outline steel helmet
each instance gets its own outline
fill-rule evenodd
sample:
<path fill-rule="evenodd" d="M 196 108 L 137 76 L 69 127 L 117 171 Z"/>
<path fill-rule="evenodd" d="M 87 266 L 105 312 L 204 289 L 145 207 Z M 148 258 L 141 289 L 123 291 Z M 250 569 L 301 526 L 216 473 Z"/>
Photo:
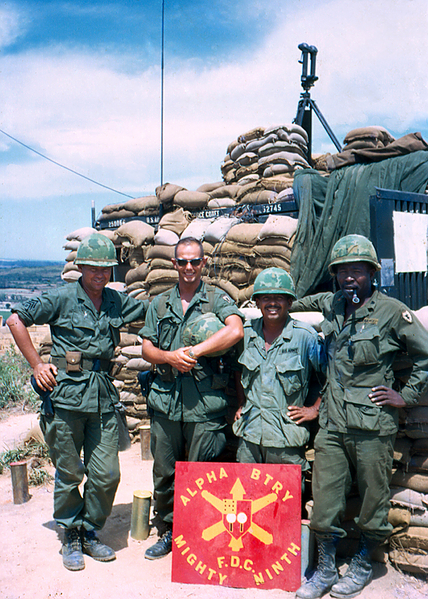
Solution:
<path fill-rule="evenodd" d="M 184 346 L 196 345 L 204 341 L 220 330 L 225 326 L 215 314 L 211 312 L 200 315 L 192 321 L 188 322 L 184 328 L 182 335 Z M 208 357 L 220 356 L 226 353 L 228 349 L 220 351 L 208 355 Z"/>
<path fill-rule="evenodd" d="M 334 275 L 335 271 L 334 267 L 340 264 L 356 262 L 368 262 L 371 266 L 377 270 L 381 269 L 375 249 L 369 239 L 361 235 L 351 234 L 339 239 L 334 246 L 331 254 L 331 258 L 329 266 L 329 270 L 330 274 Z"/>
<path fill-rule="evenodd" d="M 254 284 L 253 297 L 257 295 L 274 294 L 288 295 L 297 300 L 295 289 L 294 281 L 287 271 L 281 268 L 275 267 L 274 267 L 263 270 L 256 278 Z"/>
<path fill-rule="evenodd" d="M 118 262 L 116 258 L 116 251 L 113 242 L 105 236 L 99 233 L 93 233 L 82 240 L 77 250 L 77 255 L 74 263 L 77 265 L 82 265 L 106 267 L 116 266 Z"/>

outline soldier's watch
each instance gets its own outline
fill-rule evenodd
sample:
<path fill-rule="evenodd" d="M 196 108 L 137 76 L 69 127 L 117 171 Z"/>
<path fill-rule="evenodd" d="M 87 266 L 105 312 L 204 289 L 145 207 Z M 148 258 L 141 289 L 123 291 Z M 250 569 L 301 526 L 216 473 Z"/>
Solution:
<path fill-rule="evenodd" d="M 196 359 L 196 357 L 192 349 L 191 348 L 188 352 L 189 357 Z"/>

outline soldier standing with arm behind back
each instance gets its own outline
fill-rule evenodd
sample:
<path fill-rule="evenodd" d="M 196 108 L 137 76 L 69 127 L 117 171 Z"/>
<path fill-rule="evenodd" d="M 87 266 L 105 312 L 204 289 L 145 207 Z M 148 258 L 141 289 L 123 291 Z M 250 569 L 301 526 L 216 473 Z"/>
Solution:
<path fill-rule="evenodd" d="M 7 323 L 20 350 L 33 369 L 35 381 L 42 390 L 50 392 L 54 415 L 41 410 L 40 424 L 56 470 L 54 494 L 54 517 L 58 525 L 64 528 L 64 540 L 62 549 L 63 563 L 68 570 L 80 570 L 85 567 L 83 552 L 100 561 L 115 560 L 114 550 L 99 541 L 95 532 L 101 529 L 110 513 L 120 477 L 118 454 L 118 427 L 113 405 L 120 399 L 109 374 L 115 347 L 119 344 L 121 325 L 145 318 L 147 304 L 105 287 L 110 279 L 112 268 L 117 263 L 114 245 L 105 235 L 95 233 L 83 240 L 79 246 L 75 262 L 82 274 L 78 282 L 71 283 L 15 307 Z M 35 324 L 50 324 L 52 340 L 51 363 L 43 363 L 32 342 L 26 327 Z M 83 497 L 78 489 L 86 474 Z M 83 448 L 84 462 L 79 457 Z"/>
<path fill-rule="evenodd" d="M 201 281 L 202 270 L 206 262 L 201 242 L 193 238 L 184 238 L 177 243 L 173 263 L 180 279 L 177 285 L 153 300 L 148 311 L 145 326 L 139 333 L 143 338 L 143 357 L 156 366 L 157 374 L 153 381 L 147 402 L 153 413 L 151 424 L 151 449 L 154 460 L 153 470 L 155 511 L 160 538 L 156 544 L 146 550 L 145 557 L 152 560 L 164 557 L 172 550 L 172 530 L 175 462 L 185 459 L 187 447 L 188 461 L 211 461 L 218 457 L 225 447 L 225 417 L 228 405 L 224 391 L 218 377 L 218 359 L 210 357 L 213 353 L 219 353 L 235 345 L 243 336 L 242 318 L 233 301 L 224 291 L 207 285 Z M 203 341 L 193 346 L 184 346 L 182 337 L 186 327 L 202 315 L 215 313 L 225 326 Z"/>
<path fill-rule="evenodd" d="M 333 248 L 329 268 L 340 288 L 339 293 L 323 293 L 307 297 L 293 304 L 292 311 L 313 310 L 321 311 L 326 319 L 320 324 L 326 339 L 328 355 L 327 384 L 320 408 L 319 421 L 320 429 L 315 440 L 315 457 L 313 477 L 314 506 L 311 521 L 318 547 L 318 567 L 312 578 L 299 588 L 295 596 L 301 599 L 316 599 L 330 591 L 331 596 L 343 599 L 357 596 L 372 579 L 371 555 L 374 549 L 388 537 L 392 529 L 388 519 L 394 441 L 398 427 L 398 408 L 416 404 L 421 393 L 426 389 L 428 382 L 428 333 L 404 304 L 375 290 L 372 279 L 380 267 L 374 247 L 368 239 L 359 235 L 348 235 L 337 242 Z M 341 525 L 354 474 L 362 504 L 359 515 L 355 520 L 361 532 L 359 547 L 344 576 L 339 579 L 335 562 L 337 540 L 347 535 Z M 393 362 L 398 351 L 407 352 L 413 361 L 413 370 L 408 382 L 398 393 L 394 388 Z"/>

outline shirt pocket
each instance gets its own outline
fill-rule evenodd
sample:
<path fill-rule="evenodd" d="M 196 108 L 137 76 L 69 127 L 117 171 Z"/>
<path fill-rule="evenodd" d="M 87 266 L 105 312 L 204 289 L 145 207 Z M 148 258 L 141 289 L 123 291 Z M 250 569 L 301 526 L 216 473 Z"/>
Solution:
<path fill-rule="evenodd" d="M 290 396 L 299 391 L 303 387 L 304 375 L 304 367 L 298 354 L 289 357 L 283 361 L 275 365 L 278 379 L 286 395 Z"/>
<path fill-rule="evenodd" d="M 114 343 L 115 347 L 119 345 L 120 341 L 120 329 L 123 324 L 123 320 L 119 317 L 114 317 L 116 318 L 112 318 L 108 319 L 108 330 L 109 330 Z M 106 333 L 107 335 L 107 331 L 106 329 Z"/>
<path fill-rule="evenodd" d="M 170 351 L 171 347 L 179 326 L 180 326 L 180 323 L 174 321 L 171 316 L 166 316 L 158 321 L 157 328 L 157 335 L 159 342 L 159 349 Z"/>
<path fill-rule="evenodd" d="M 368 396 L 372 388 L 353 388 L 352 391 L 345 389 L 344 397 L 346 413 L 346 423 L 348 428 L 369 431 L 374 431 L 379 430 L 379 424 L 381 412 L 381 408 L 373 403 Z"/>
<path fill-rule="evenodd" d="M 88 349 L 95 335 L 96 326 L 89 312 L 82 312 L 77 310 L 72 313 L 70 321 L 71 321 L 71 328 L 69 341 L 77 347 L 81 351 Z"/>
<path fill-rule="evenodd" d="M 351 355 L 354 366 L 364 366 L 379 364 L 379 352 L 380 336 L 378 326 L 369 326 L 371 327 L 364 328 L 350 338 L 350 343 Z"/>
<path fill-rule="evenodd" d="M 241 375 L 241 383 L 245 391 L 250 387 L 253 380 L 257 373 L 259 372 L 260 368 L 261 357 L 257 357 L 259 353 L 255 349 L 252 351 L 245 351 L 241 356 L 238 361 L 243 367 Z"/>

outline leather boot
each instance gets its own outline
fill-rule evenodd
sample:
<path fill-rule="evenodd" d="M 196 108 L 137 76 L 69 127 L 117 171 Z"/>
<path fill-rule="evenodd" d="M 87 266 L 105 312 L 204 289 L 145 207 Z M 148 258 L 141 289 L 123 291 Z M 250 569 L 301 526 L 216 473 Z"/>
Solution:
<path fill-rule="evenodd" d="M 62 549 L 63 564 L 66 569 L 73 571 L 81 570 L 85 568 L 84 557 L 83 558 L 81 538 L 78 528 L 64 529 L 64 539 Z"/>
<path fill-rule="evenodd" d="M 146 550 L 145 554 L 145 558 L 151 560 L 159 559 L 169 554 L 172 550 L 172 529 L 166 530 L 155 544 Z"/>
<path fill-rule="evenodd" d="M 114 550 L 109 547 L 101 542 L 98 538 L 93 530 L 87 531 L 86 529 L 82 528 L 81 532 L 82 536 L 82 549 L 84 553 L 90 556 L 94 559 L 98 561 L 105 562 L 115 560 L 116 556 Z"/>
<path fill-rule="evenodd" d="M 318 599 L 328 592 L 331 588 L 339 579 L 335 561 L 336 550 L 336 546 L 339 539 L 336 535 L 320 534 L 316 534 L 316 540 L 318 548 L 318 567 L 310 579 L 299 588 L 296 594 L 296 598 L 303 599 Z"/>
<path fill-rule="evenodd" d="M 363 533 L 361 535 L 357 552 L 352 559 L 348 568 L 345 574 L 331 589 L 331 596 L 341 599 L 350 599 L 357 596 L 369 584 L 372 579 L 373 575 L 371 560 L 371 556 L 375 548 L 378 546 L 379 542 L 368 538 Z"/>

